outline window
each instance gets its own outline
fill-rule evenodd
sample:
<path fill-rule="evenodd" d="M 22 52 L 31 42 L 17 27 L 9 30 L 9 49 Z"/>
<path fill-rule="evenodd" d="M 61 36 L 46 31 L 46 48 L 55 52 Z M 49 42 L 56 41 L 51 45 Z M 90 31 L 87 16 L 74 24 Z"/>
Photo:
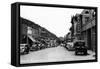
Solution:
<path fill-rule="evenodd" d="M 89 11 L 86 11 L 85 14 L 89 14 Z"/>
<path fill-rule="evenodd" d="M 89 17 L 85 17 L 85 23 L 89 22 Z"/>

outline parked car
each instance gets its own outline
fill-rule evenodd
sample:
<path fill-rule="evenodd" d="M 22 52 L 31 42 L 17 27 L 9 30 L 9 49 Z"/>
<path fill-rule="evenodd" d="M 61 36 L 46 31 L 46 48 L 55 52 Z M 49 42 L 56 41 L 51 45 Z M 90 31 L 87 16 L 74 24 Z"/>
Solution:
<path fill-rule="evenodd" d="M 73 42 L 69 42 L 65 45 L 66 49 L 68 49 L 70 51 L 74 51 L 74 43 Z"/>
<path fill-rule="evenodd" d="M 28 54 L 29 52 L 29 48 L 28 44 L 20 44 L 20 54 Z"/>
<path fill-rule="evenodd" d="M 85 45 L 85 41 L 83 40 L 79 40 L 75 42 L 74 45 L 75 51 L 75 55 L 87 55 L 87 47 Z"/>
<path fill-rule="evenodd" d="M 64 47 L 66 45 L 63 43 L 61 43 L 60 46 Z"/>
<path fill-rule="evenodd" d="M 30 46 L 30 51 L 37 51 L 38 49 L 38 43 L 33 43 L 31 47 Z"/>

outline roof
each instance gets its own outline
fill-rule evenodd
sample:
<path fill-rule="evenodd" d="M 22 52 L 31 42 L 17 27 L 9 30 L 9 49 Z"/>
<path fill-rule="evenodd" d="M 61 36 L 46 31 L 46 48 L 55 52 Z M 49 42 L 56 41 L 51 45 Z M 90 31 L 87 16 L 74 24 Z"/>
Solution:
<path fill-rule="evenodd" d="M 33 22 L 24 18 L 20 17 L 20 23 L 22 24 L 26 24 L 26 25 L 35 29 L 38 29 L 40 27 L 37 23 L 36 25 L 35 22 Z"/>

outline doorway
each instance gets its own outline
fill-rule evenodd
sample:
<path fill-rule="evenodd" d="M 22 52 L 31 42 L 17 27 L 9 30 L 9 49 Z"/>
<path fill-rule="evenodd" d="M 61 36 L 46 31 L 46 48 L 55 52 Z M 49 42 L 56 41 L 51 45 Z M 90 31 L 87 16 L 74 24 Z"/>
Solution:
<path fill-rule="evenodd" d="M 91 29 L 88 29 L 87 32 L 87 41 L 88 49 L 91 50 L 92 49 L 91 44 Z"/>

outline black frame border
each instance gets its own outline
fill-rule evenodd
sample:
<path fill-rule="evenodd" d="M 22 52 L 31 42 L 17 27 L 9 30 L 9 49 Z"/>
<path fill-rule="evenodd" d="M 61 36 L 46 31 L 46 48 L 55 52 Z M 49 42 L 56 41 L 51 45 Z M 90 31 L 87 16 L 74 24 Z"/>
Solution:
<path fill-rule="evenodd" d="M 97 49 L 98 43 L 97 45 L 98 41 L 97 42 L 98 39 L 97 38 L 98 34 L 97 36 L 98 32 L 97 34 L 98 28 L 97 26 L 98 22 L 97 24 L 98 20 L 97 22 L 98 18 L 98 15 L 97 17 L 98 13 L 98 7 L 83 6 L 79 6 L 69 5 L 65 5 L 51 4 L 36 3 L 19 2 L 16 2 L 12 4 L 11 7 L 11 65 L 13 65 L 18 67 L 21 66 L 19 67 L 24 66 L 35 66 L 39 65 L 37 66 L 42 65 L 47 65 L 62 64 L 77 63 L 82 63 L 86 62 L 84 63 L 89 62 L 97 62 L 98 60 L 97 56 L 98 54 L 98 49 L 97 51 L 98 47 Z M 54 62 L 50 62 L 36 63 L 32 63 L 20 64 L 20 49 L 19 45 L 20 41 L 19 42 L 20 38 L 20 35 L 19 37 L 20 33 L 20 7 L 21 5 L 26 6 L 36 6 L 45 7 L 49 7 L 64 8 L 69 8 L 84 9 L 95 9 L 96 11 L 96 59 L 94 60 L 85 60 L 71 61 L 64 61 Z"/>

